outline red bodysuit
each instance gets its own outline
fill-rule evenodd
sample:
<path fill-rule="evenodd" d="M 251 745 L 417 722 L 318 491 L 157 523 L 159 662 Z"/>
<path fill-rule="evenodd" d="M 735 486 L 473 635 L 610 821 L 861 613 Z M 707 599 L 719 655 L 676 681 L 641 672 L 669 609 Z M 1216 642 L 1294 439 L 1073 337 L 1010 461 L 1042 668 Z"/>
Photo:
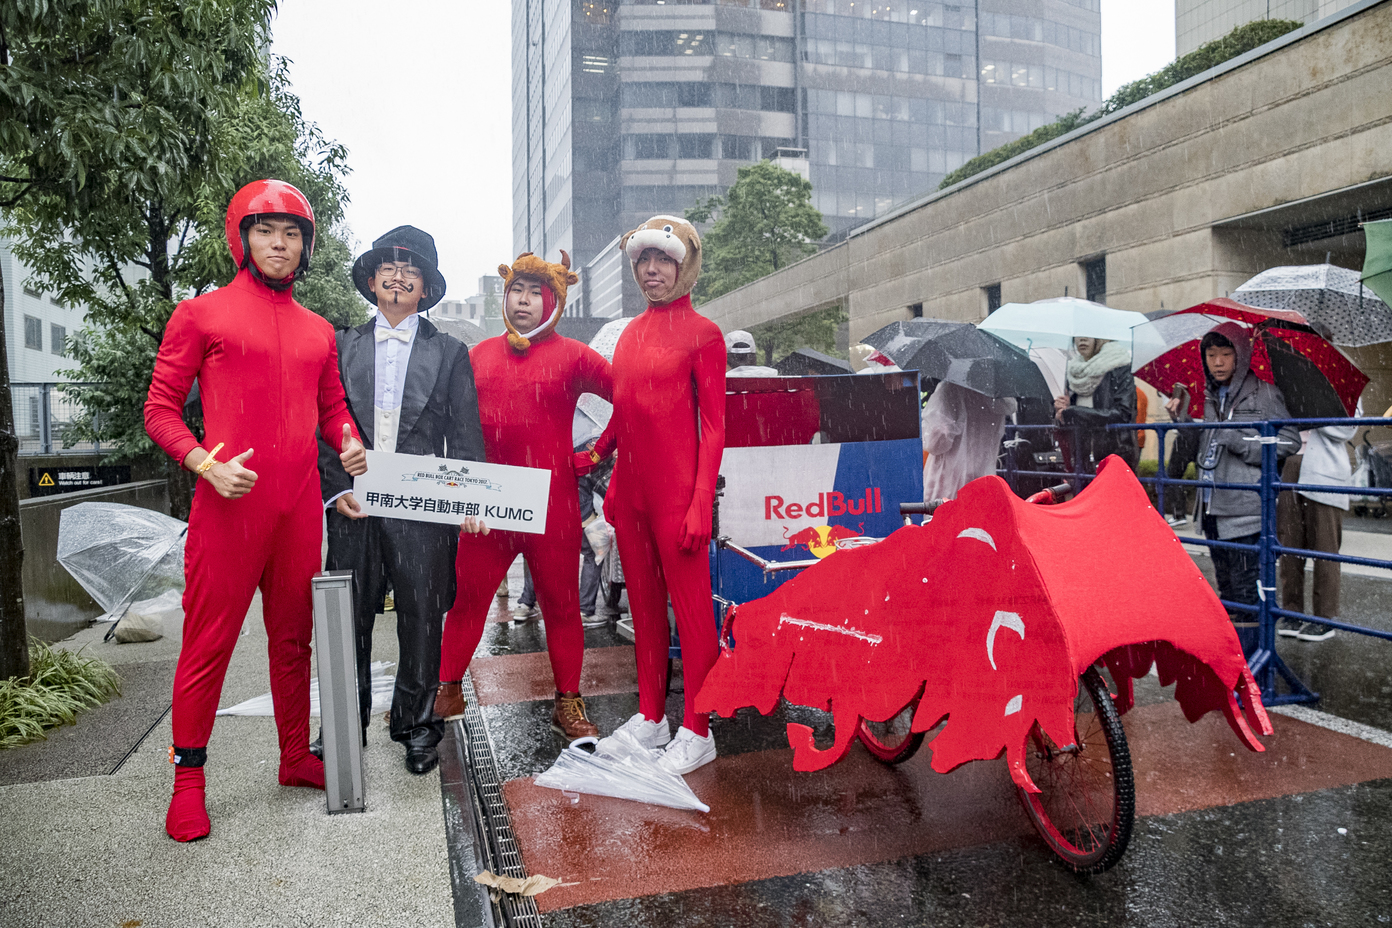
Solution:
<path fill-rule="evenodd" d="M 200 444 L 180 415 L 195 376 L 199 380 L 207 449 L 224 442 L 221 461 L 254 448 L 245 465 L 259 476 L 252 490 L 241 499 L 223 499 L 207 481 L 199 481 L 194 497 L 185 552 L 184 632 L 173 689 L 172 718 L 174 745 L 198 749 L 207 746 L 227 666 L 255 591 L 260 586 L 269 645 L 270 679 L 281 754 L 280 781 L 289 785 L 323 785 L 322 768 L 308 752 L 309 681 L 312 626 L 310 580 L 320 568 L 323 533 L 317 464 L 316 427 L 328 436 L 341 436 L 344 424 L 352 426 L 340 380 L 332 325 L 295 302 L 290 292 L 271 290 L 243 269 L 226 287 L 180 304 L 169 321 L 159 352 L 145 409 L 146 428 L 152 439 L 178 463 Z M 177 775 L 197 773 L 201 814 L 202 769 L 179 767 Z M 175 806 L 171 806 L 170 833 L 176 837 Z"/>
<path fill-rule="evenodd" d="M 603 457 L 617 440 L 617 458 L 604 509 L 615 531 L 633 616 L 641 714 L 652 722 L 663 718 L 668 647 L 667 600 L 671 597 L 681 643 L 685 693 L 684 726 L 703 738 L 708 732 L 707 718 L 693 709 L 696 696 L 719 651 L 713 611 L 708 548 L 714 492 L 725 441 L 725 347 L 719 327 L 694 310 L 688 295 L 668 303 L 652 305 L 625 328 L 614 351 L 614 417 L 595 451 Z"/>
<path fill-rule="evenodd" d="M 523 554 L 531 571 L 546 628 L 547 647 L 558 693 L 573 693 L 579 690 L 584 644 L 578 589 L 578 575 L 581 525 L 576 478 L 572 465 L 572 422 L 579 395 L 590 392 L 608 400 L 614 392 L 609 363 L 586 345 L 550 332 L 532 339 L 525 353 L 512 349 L 504 336 L 487 339 L 470 350 L 487 458 L 490 463 L 550 469 L 551 474 L 545 534 L 498 531 L 487 535 L 461 533 L 457 558 L 458 596 L 444 624 L 440 677 L 444 681 L 460 681 L 481 638 L 489 606 L 517 553 Z"/>

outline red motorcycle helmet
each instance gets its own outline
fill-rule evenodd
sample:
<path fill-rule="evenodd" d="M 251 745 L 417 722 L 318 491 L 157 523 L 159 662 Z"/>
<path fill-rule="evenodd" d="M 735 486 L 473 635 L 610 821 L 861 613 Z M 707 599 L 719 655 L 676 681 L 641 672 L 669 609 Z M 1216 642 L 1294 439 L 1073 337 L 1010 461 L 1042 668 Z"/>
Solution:
<path fill-rule="evenodd" d="M 314 245 L 315 223 L 312 207 L 302 192 L 288 182 L 272 179 L 252 181 L 240 189 L 230 201 L 225 220 L 225 231 L 228 247 L 239 269 L 249 266 L 253 275 L 275 289 L 287 289 L 308 272 Z M 299 266 L 290 277 L 280 281 L 267 281 L 249 257 L 248 230 L 258 216 L 277 215 L 288 216 L 300 226 L 305 240 Z"/>

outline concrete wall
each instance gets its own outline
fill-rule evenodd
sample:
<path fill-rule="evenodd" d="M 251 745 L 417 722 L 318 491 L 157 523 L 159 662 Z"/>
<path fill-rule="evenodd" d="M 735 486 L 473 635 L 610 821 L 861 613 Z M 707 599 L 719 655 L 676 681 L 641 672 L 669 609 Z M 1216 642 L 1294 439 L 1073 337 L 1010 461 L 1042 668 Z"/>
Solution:
<path fill-rule="evenodd" d="M 21 530 L 24 548 L 23 583 L 26 622 L 29 634 L 46 641 L 59 641 L 85 627 L 103 612 L 101 608 L 56 560 L 60 517 L 62 510 L 81 502 L 113 502 L 170 513 L 166 481 L 161 479 L 135 482 L 119 486 L 23 500 L 20 504 Z"/>
<path fill-rule="evenodd" d="M 848 305 L 852 342 L 894 320 L 908 318 L 910 304 L 923 303 L 923 316 L 976 322 L 985 317 L 984 287 L 999 283 L 1003 302 L 1026 302 L 1065 294 L 1082 295 L 1081 262 L 1105 255 L 1108 305 L 1139 311 L 1186 307 L 1229 292 L 1255 273 L 1275 264 L 1318 263 L 1325 254 L 1284 250 L 1278 229 L 1215 228 L 1219 223 L 1392 176 L 1392 2 L 1358 4 L 1336 20 L 1306 28 L 1124 111 L 864 227 L 840 245 L 702 306 L 702 311 L 727 331 L 840 301 Z M 1392 370 L 1376 367 L 1365 406 L 1392 403 Z M 1392 198 L 1392 185 L 1371 185 L 1366 197 Z M 1386 352 L 1362 352 L 1359 360 L 1382 365 Z M 1361 253 L 1339 253 L 1343 261 L 1361 260 Z"/>

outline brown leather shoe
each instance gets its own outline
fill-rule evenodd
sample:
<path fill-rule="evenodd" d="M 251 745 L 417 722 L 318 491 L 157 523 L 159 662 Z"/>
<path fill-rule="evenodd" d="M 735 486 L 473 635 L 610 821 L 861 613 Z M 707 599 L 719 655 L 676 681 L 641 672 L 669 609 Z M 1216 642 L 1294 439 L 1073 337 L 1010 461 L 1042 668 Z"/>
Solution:
<path fill-rule="evenodd" d="M 462 695 L 462 680 L 452 682 L 441 682 L 438 687 L 433 710 L 435 716 L 445 721 L 460 719 L 464 717 L 466 703 Z"/>
<path fill-rule="evenodd" d="M 565 694 L 557 693 L 551 721 L 552 728 L 570 741 L 585 737 L 598 737 L 598 728 L 586 716 L 583 700 L 578 693 Z"/>

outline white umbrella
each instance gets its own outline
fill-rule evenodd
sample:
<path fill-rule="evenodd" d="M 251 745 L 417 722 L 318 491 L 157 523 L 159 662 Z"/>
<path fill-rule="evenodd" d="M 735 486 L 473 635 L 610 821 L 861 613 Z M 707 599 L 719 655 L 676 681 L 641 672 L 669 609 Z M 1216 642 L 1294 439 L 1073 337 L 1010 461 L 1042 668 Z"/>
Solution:
<path fill-rule="evenodd" d="M 600 435 L 607 426 L 612 414 L 612 404 L 593 394 L 586 393 L 579 397 L 572 427 L 573 447 L 577 447 Z M 633 317 L 621 317 L 603 325 L 590 342 L 590 347 L 612 363 L 616 347 L 620 336 Z"/>
<path fill-rule="evenodd" d="M 161 513 L 138 507 L 113 503 L 91 502 L 77 504 L 63 511 L 60 516 L 57 559 L 115 622 L 107 632 L 106 641 L 112 637 L 120 620 L 134 601 L 154 597 L 168 590 L 182 590 L 184 583 L 184 539 L 188 525 Z"/>
<path fill-rule="evenodd" d="M 1007 303 L 988 316 L 978 327 L 1023 348 L 1043 347 L 1070 349 L 1074 337 L 1085 337 L 1129 341 L 1131 327 L 1148 321 L 1141 313 L 1113 309 L 1097 303 L 1070 297 L 1062 297 L 1036 301 L 1028 304 Z"/>
<path fill-rule="evenodd" d="M 551 768 L 535 778 L 536 785 L 566 791 L 626 799 L 680 809 L 689 809 L 709 812 L 709 806 L 699 800 L 681 776 L 663 770 L 657 763 L 659 752 L 645 748 L 627 731 L 619 730 L 599 743 L 594 755 L 582 750 L 579 745 L 596 742 L 593 738 L 578 739 L 563 751 Z"/>
<path fill-rule="evenodd" d="M 1031 347 L 1028 352 L 1030 358 L 1043 375 L 1051 393 L 1055 397 L 1067 394 L 1066 387 L 1066 373 L 1068 354 L 1064 349 L 1044 347 Z"/>

